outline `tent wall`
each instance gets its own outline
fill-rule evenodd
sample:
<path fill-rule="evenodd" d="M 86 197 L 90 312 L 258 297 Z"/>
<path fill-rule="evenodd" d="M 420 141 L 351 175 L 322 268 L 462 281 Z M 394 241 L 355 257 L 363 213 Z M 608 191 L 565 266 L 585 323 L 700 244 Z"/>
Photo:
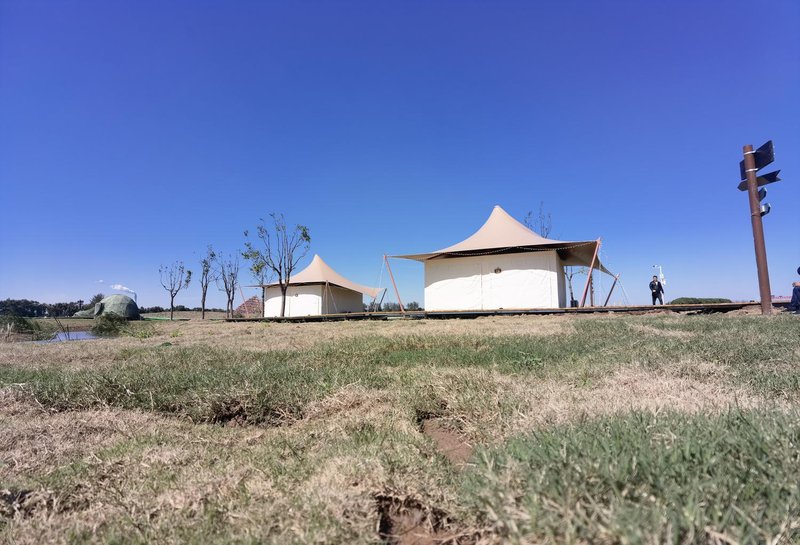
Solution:
<path fill-rule="evenodd" d="M 294 316 L 302 316 L 317 315 L 321 314 L 322 306 L 322 293 L 324 285 L 301 285 L 299 286 L 289 286 L 287 293 L 285 316 L 289 317 Z M 275 317 L 280 316 L 282 298 L 280 288 L 276 286 L 267 288 L 264 307 L 264 317 Z"/>
<path fill-rule="evenodd" d="M 287 299 L 285 316 L 289 317 L 318 315 L 325 314 L 363 312 L 363 295 L 355 291 L 328 284 L 308 284 L 310 285 L 290 286 L 287 291 Z M 280 288 L 275 286 L 266 288 L 265 294 L 264 317 L 280 317 L 281 302 L 282 298 Z"/>
<path fill-rule="evenodd" d="M 359 292 L 328 284 L 327 287 L 323 285 L 323 302 L 322 306 L 324 314 L 363 312 L 363 295 Z"/>
<path fill-rule="evenodd" d="M 557 290 L 558 288 L 558 303 L 560 308 L 564 308 L 570 305 L 567 300 L 566 285 L 566 279 L 563 261 L 558 258 L 557 278 L 558 282 Z"/>
<path fill-rule="evenodd" d="M 483 310 L 539 308 L 558 308 L 566 303 L 563 275 L 563 268 L 555 251 L 540 251 L 510 254 L 434 259 L 425 262 L 425 309 L 431 311 L 444 310 Z"/>

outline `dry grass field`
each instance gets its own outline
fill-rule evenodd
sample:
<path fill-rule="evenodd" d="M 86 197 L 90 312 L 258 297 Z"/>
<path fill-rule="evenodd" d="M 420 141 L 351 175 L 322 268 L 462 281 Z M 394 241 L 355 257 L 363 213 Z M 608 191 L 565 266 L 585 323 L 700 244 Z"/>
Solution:
<path fill-rule="evenodd" d="M 642 316 L 558 316 L 316 323 L 137 322 L 125 327 L 119 337 L 61 343 L 0 342 L 0 543 L 393 543 L 397 544 L 592 543 L 800 543 L 800 319 L 793 317 L 662 315 Z"/>

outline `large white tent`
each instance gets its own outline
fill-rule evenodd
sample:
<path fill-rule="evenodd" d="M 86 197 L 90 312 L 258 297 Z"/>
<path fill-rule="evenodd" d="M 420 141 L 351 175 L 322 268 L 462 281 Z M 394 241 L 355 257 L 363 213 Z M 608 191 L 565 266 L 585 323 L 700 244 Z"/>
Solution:
<path fill-rule="evenodd" d="M 490 216 L 479 230 L 462 242 L 434 252 L 394 256 L 423 262 L 425 271 L 424 308 L 429 311 L 483 310 L 549 308 L 565 307 L 567 303 L 564 266 L 590 267 L 608 273 L 595 255 L 600 241 L 561 241 L 543 238 L 515 219 L 499 206 L 495 206 Z"/>
<path fill-rule="evenodd" d="M 300 272 L 291 276 L 287 291 L 285 316 L 290 317 L 359 312 L 363 312 L 363 294 L 375 299 L 382 290 L 357 284 L 340 275 L 322 260 L 319 256 L 315 255 L 310 264 Z M 277 317 L 281 315 L 282 295 L 280 286 L 276 283 L 261 286 L 264 290 L 264 317 Z"/>

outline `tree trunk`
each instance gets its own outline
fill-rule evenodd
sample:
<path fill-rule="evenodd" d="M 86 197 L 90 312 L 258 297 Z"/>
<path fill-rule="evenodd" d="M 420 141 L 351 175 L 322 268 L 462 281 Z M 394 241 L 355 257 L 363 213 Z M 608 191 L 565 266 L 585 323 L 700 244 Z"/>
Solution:
<path fill-rule="evenodd" d="M 571 269 L 569 275 L 565 274 L 565 276 L 567 280 L 569 291 L 570 300 L 568 305 L 571 309 L 572 305 L 572 301 L 574 301 L 574 297 L 572 281 L 574 273 Z"/>
<path fill-rule="evenodd" d="M 201 319 L 204 320 L 205 318 L 205 312 L 206 296 L 206 292 L 207 288 L 202 288 L 201 305 Z"/>
<path fill-rule="evenodd" d="M 286 294 L 288 289 L 288 285 L 284 286 L 285 285 L 281 285 L 282 299 L 280 316 L 283 317 L 285 316 L 286 298 Z"/>
<path fill-rule="evenodd" d="M 174 299 L 175 295 L 173 294 L 171 294 L 170 301 L 170 318 L 171 322 L 173 320 L 174 306 Z"/>

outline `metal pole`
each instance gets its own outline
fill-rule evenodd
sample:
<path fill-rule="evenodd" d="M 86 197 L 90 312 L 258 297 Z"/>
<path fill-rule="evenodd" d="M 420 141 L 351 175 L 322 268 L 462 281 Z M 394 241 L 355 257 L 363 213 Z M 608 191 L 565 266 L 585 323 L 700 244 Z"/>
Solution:
<path fill-rule="evenodd" d="M 587 279 L 579 307 L 584 307 L 591 280 L 594 267 L 601 243 L 601 239 L 597 239 L 597 244 L 596 244 L 594 253 L 588 273 Z"/>
<path fill-rule="evenodd" d="M 392 271 L 389 264 L 387 255 L 384 255 L 384 259 L 395 291 L 398 302 L 400 307 L 401 313 L 405 313 L 404 307 L 400 297 L 399 292 L 396 286 Z"/>
<path fill-rule="evenodd" d="M 772 312 L 771 293 L 763 227 L 762 218 L 759 204 L 757 178 L 754 153 L 752 145 L 745 145 L 743 149 L 744 161 L 748 192 L 752 227 L 758 276 L 762 315 L 770 315 Z"/>
<path fill-rule="evenodd" d="M 608 295 L 603 305 L 604 308 L 608 305 L 610 298 L 617 283 L 619 278 L 619 274 L 617 274 L 614 278 L 614 282 L 613 282 L 608 294 Z"/>

